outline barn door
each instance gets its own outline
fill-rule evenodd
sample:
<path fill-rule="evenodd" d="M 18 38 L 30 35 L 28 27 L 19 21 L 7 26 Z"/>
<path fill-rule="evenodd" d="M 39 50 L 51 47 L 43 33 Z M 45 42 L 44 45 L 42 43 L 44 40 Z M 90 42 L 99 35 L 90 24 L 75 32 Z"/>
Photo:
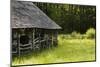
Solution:
<path fill-rule="evenodd" d="M 30 52 L 30 51 L 32 48 L 32 35 L 31 31 L 32 33 L 31 29 L 21 29 L 21 33 L 19 35 L 19 55 L 22 54 Z"/>

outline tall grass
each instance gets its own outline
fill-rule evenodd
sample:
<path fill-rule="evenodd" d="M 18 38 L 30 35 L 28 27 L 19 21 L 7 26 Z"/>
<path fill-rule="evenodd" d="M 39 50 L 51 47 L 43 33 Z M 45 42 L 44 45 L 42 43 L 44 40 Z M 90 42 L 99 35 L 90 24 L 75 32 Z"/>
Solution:
<path fill-rule="evenodd" d="M 94 61 L 95 59 L 95 39 L 68 39 L 61 36 L 63 35 L 59 35 L 58 40 L 58 47 L 55 47 L 47 49 L 39 53 L 32 53 L 28 55 L 25 55 L 21 57 L 14 57 L 13 60 L 12 65 L 19 65 L 34 64 L 41 64 L 52 63 L 67 62 L 72 62 L 87 61 Z"/>

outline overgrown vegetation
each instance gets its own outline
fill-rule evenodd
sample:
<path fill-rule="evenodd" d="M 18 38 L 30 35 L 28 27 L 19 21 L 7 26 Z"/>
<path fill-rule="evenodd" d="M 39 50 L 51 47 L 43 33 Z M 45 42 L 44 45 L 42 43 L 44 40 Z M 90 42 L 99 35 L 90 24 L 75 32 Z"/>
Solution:
<path fill-rule="evenodd" d="M 96 60 L 95 57 L 96 57 L 95 54 L 95 49 L 96 51 L 95 46 L 96 48 L 95 39 L 96 35 L 94 34 L 96 33 L 95 30 L 96 26 L 95 28 L 96 22 L 96 7 L 94 6 L 85 6 L 81 5 L 65 4 L 59 4 L 43 3 L 33 3 L 36 5 L 45 13 L 53 20 L 62 27 L 62 31 L 61 31 L 59 36 L 58 34 L 58 47 L 54 48 L 55 47 L 50 48 L 38 53 L 32 53 L 28 55 L 26 55 L 19 57 L 14 57 L 13 60 L 12 65 L 18 65 L 22 64 L 20 65 L 33 64 L 41 64 L 52 63 L 69 62 L 73 62 L 88 61 L 92 61 Z"/>
<path fill-rule="evenodd" d="M 50 48 L 38 53 L 33 53 L 19 57 L 14 57 L 13 60 L 12 65 L 19 65 L 34 64 L 40 64 L 53 63 L 68 62 L 73 62 L 88 61 L 95 61 L 95 39 L 90 39 L 86 38 L 82 39 L 78 38 L 76 40 L 76 36 L 78 36 L 78 34 L 76 35 L 74 34 L 75 35 L 75 40 L 74 38 L 70 38 L 74 36 L 70 35 L 59 35 L 58 38 L 58 47 L 55 48 L 55 47 Z"/>
<path fill-rule="evenodd" d="M 95 39 L 96 35 L 95 33 L 95 29 L 93 28 L 91 28 L 87 30 L 86 33 L 82 34 L 79 33 L 75 31 L 70 34 L 66 34 L 68 35 L 64 34 L 66 35 L 63 34 L 59 36 L 63 39 Z"/>
<path fill-rule="evenodd" d="M 96 36 L 95 37 L 96 33 L 95 35 L 95 29 L 93 28 L 91 28 L 87 30 L 86 34 L 88 38 L 95 38 Z"/>

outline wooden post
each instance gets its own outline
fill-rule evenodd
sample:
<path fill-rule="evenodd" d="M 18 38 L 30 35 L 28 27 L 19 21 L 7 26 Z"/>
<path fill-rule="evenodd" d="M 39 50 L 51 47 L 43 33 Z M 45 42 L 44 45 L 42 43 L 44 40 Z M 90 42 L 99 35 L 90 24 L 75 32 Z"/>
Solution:
<path fill-rule="evenodd" d="M 18 53 L 18 32 L 16 32 L 17 34 L 16 40 L 17 42 L 17 55 Z"/>
<path fill-rule="evenodd" d="M 51 35 L 52 37 L 52 47 L 54 43 L 53 42 L 53 31 Z"/>
<path fill-rule="evenodd" d="M 41 42 L 40 41 L 41 41 L 40 33 L 39 33 L 39 46 L 38 46 L 40 51 Z M 39 31 L 40 32 L 40 31 Z"/>
<path fill-rule="evenodd" d="M 56 41 L 58 47 L 58 32 L 56 32 Z"/>
<path fill-rule="evenodd" d="M 32 48 L 33 50 L 34 40 L 35 36 L 34 38 L 35 33 L 35 29 L 32 29 L 32 35 L 33 33 L 32 40 Z"/>
<path fill-rule="evenodd" d="M 58 44 L 57 38 L 58 32 L 57 31 L 55 32 L 54 33 L 54 40 L 53 38 L 54 44 L 52 45 L 57 46 Z"/>
<path fill-rule="evenodd" d="M 48 49 L 49 43 L 48 44 L 49 36 L 47 33 L 47 42 L 46 46 Z"/>
<path fill-rule="evenodd" d="M 18 54 L 20 58 L 20 33 L 18 36 Z"/>
<path fill-rule="evenodd" d="M 13 32 L 12 37 L 12 48 L 14 48 L 15 50 L 12 49 L 12 53 L 15 54 L 17 54 L 17 32 Z"/>

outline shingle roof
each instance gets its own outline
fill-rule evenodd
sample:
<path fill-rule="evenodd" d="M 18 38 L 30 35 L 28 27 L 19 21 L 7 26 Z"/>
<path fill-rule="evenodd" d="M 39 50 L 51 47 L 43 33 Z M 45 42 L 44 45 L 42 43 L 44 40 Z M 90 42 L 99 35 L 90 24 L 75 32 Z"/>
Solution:
<path fill-rule="evenodd" d="M 31 2 L 29 1 L 12 1 L 11 4 L 11 27 L 14 28 L 37 28 L 52 29 L 60 29 L 62 28 L 58 25 L 52 20 L 44 13 L 36 6 Z"/>

